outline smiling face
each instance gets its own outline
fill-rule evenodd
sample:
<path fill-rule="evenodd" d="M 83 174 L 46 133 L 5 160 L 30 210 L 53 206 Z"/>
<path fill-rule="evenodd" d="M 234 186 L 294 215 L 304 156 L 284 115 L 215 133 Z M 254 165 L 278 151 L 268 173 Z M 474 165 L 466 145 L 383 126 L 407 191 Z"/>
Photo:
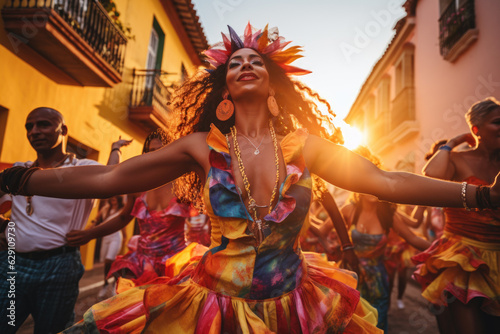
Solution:
<path fill-rule="evenodd" d="M 39 153 L 46 152 L 51 150 L 62 144 L 63 138 L 67 133 L 67 128 L 61 116 L 57 111 L 47 108 L 40 108 L 33 110 L 28 116 L 25 125 L 27 133 L 27 137 L 32 147 Z"/>
<path fill-rule="evenodd" d="M 255 50 L 244 48 L 233 53 L 228 62 L 226 77 L 226 85 L 229 93 L 234 101 L 251 96 L 261 96 L 265 98 L 269 95 L 269 74 L 267 70 L 263 59 Z"/>

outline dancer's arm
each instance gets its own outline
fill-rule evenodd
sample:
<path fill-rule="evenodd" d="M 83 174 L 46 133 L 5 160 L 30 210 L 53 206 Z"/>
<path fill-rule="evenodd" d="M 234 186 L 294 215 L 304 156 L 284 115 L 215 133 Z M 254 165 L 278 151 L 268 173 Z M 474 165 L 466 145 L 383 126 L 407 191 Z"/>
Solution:
<path fill-rule="evenodd" d="M 423 230 L 422 228 L 425 237 L 429 240 L 429 236 L 428 231 L 430 227 L 431 219 L 431 217 L 430 208 L 425 206 L 415 206 L 415 208 L 413 209 L 411 217 L 419 222 L 420 226 L 423 222 L 424 225 Z"/>
<path fill-rule="evenodd" d="M 418 219 L 409 215 L 404 212 L 400 211 L 396 212 L 401 216 L 403 221 L 407 226 L 412 228 L 416 228 L 420 227 L 423 221 L 423 216 L 422 214 L 422 219 Z M 416 208 L 419 207 L 421 206 L 416 206 Z"/>
<path fill-rule="evenodd" d="M 347 226 L 343 216 L 340 212 L 338 207 L 331 193 L 327 191 L 323 196 L 322 203 L 325 209 L 330 217 L 332 221 L 338 236 L 341 242 L 342 258 L 345 263 L 349 266 L 349 268 L 359 274 L 359 260 L 354 251 L 354 247 L 347 231 Z"/>
<path fill-rule="evenodd" d="M 121 147 L 126 146 L 128 146 L 132 141 L 132 139 L 130 140 L 121 139 L 121 135 L 118 140 L 112 143 L 110 154 L 108 160 L 107 165 L 112 165 L 120 163 L 121 157 Z"/>
<path fill-rule="evenodd" d="M 432 244 L 428 241 L 415 235 L 409 228 L 405 222 L 408 217 L 397 211 L 394 213 L 393 228 L 397 233 L 399 235 L 404 239 L 412 246 L 421 251 L 425 250 Z"/>
<path fill-rule="evenodd" d="M 69 246 L 79 246 L 88 243 L 90 240 L 105 236 L 115 232 L 126 226 L 133 218 L 131 214 L 135 201 L 136 195 L 129 195 L 126 203 L 122 210 L 118 211 L 110 216 L 103 222 L 97 226 L 84 230 L 73 230 L 67 233 L 66 237 Z"/>
<path fill-rule="evenodd" d="M 170 144 L 159 150 L 131 158 L 117 165 L 109 166 L 84 166 L 39 170 L 33 173 L 26 187 L 26 192 L 32 195 L 65 198 L 108 198 L 115 195 L 141 192 L 155 188 L 167 183 L 186 173 L 193 171 L 197 172 L 200 176 L 204 176 L 204 167 L 208 162 L 208 148 L 205 141 L 207 135 L 203 133 L 195 133 L 182 138 Z"/>
<path fill-rule="evenodd" d="M 444 181 L 405 172 L 390 172 L 381 170 L 369 161 L 343 147 L 313 135 L 309 135 L 304 148 L 304 156 L 309 170 L 333 185 L 358 193 L 372 194 L 382 200 L 395 203 L 445 207 L 464 207 L 461 195 L 462 184 L 454 182 Z M 468 184 L 466 188 L 466 199 L 468 207 L 477 208 L 476 193 L 476 186 Z M 491 201 L 493 206 L 500 207 L 500 186 L 496 180 L 491 189 Z"/>

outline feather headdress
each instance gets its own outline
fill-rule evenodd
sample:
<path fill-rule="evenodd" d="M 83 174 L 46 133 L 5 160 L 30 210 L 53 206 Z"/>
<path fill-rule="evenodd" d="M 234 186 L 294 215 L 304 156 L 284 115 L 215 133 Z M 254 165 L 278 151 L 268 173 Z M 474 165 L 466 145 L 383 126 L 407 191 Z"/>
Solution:
<path fill-rule="evenodd" d="M 299 54 L 303 49 L 299 46 L 292 46 L 285 50 L 283 49 L 290 44 L 290 41 L 285 41 L 284 37 L 280 36 L 276 27 L 269 29 L 267 24 L 263 31 L 257 30 L 248 23 L 245 29 L 243 39 L 243 41 L 229 25 L 229 37 L 221 32 L 223 41 L 214 45 L 213 47 L 203 52 L 210 64 L 216 68 L 221 65 L 226 63 L 232 53 L 243 48 L 251 48 L 258 52 L 267 56 L 285 71 L 289 75 L 304 75 L 312 72 L 297 67 L 291 66 L 290 63 L 303 56 Z"/>

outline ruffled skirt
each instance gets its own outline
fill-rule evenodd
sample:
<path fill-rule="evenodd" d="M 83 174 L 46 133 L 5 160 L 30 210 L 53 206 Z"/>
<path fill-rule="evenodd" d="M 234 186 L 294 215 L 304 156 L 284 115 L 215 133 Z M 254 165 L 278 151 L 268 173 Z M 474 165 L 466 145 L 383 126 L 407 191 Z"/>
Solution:
<path fill-rule="evenodd" d="M 305 254 L 308 270 L 308 274 L 297 288 L 281 296 L 263 300 L 252 300 L 220 294 L 196 283 L 189 275 L 193 272 L 194 264 L 189 265 L 176 279 L 159 278 L 145 286 L 134 288 L 95 305 L 85 313 L 83 321 L 66 330 L 65 333 L 141 333 L 315 333 L 382 333 L 376 326 L 378 313 L 365 301 L 359 297 L 359 292 L 355 290 L 356 280 L 354 275 L 325 260 L 318 254 Z"/>
<path fill-rule="evenodd" d="M 441 239 L 436 240 L 427 250 L 413 257 L 413 261 L 418 265 L 413 277 L 422 285 L 423 291 L 422 296 L 435 305 L 447 306 L 447 299 L 445 291 L 449 293 L 465 304 L 475 297 L 483 297 L 482 310 L 494 316 L 500 316 L 500 244 L 482 242 L 445 232 Z"/>

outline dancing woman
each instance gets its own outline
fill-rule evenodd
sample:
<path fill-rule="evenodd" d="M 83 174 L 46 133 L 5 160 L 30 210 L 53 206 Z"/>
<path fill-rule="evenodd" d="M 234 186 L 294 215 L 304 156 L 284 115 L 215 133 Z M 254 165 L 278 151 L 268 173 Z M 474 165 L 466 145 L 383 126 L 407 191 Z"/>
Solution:
<path fill-rule="evenodd" d="M 423 296 L 434 304 L 440 333 L 496 333 L 500 327 L 500 212 L 491 208 L 482 211 L 472 210 L 467 205 L 464 209 L 452 208 L 445 208 L 445 223 L 443 235 L 426 251 L 412 258 L 420 264 L 414 278 L 423 285 Z M 439 149 L 424 167 L 424 174 L 433 177 L 476 185 L 476 192 L 480 201 L 490 185 L 495 183 L 497 175 L 500 170 L 500 142 L 498 134 L 500 130 L 500 103 L 492 97 L 471 105 L 466 116 L 471 132 L 451 139 Z M 454 148 L 466 142 L 471 143 L 471 138 L 475 145 L 472 149 L 455 152 Z"/>
<path fill-rule="evenodd" d="M 415 248 L 423 250 L 430 246 L 429 242 L 416 236 L 406 225 L 412 222 L 412 218 L 397 210 L 396 204 L 380 201 L 375 197 L 371 195 L 355 193 L 347 204 L 342 207 L 341 211 L 350 229 L 354 250 L 359 259 L 360 264 L 359 268 L 360 272 L 358 284 L 358 289 L 363 297 L 378 310 L 378 322 L 377 326 L 386 332 L 388 328 L 388 312 L 390 304 L 390 278 L 385 263 L 390 231 L 394 232 Z M 368 159 L 377 166 L 381 165 L 380 160 L 363 147 L 359 147 L 356 151 L 362 156 Z"/>
<path fill-rule="evenodd" d="M 135 332 L 193 333 L 222 332 L 285 333 L 294 332 L 341 332 L 350 333 L 377 332 L 373 308 L 365 305 L 356 290 L 356 274 L 336 268 L 325 261 L 306 262 L 298 247 L 297 238 L 311 202 L 311 172 L 328 182 L 352 191 L 372 194 L 384 200 L 427 205 L 476 207 L 475 186 L 442 181 L 412 174 L 382 171 L 367 160 L 325 139 L 329 118 L 322 115 L 310 97 L 312 92 L 298 82 L 290 80 L 287 74 L 301 74 L 306 72 L 290 65 L 299 55 L 300 47 L 285 48 L 289 43 L 267 29 L 255 32 L 249 24 L 242 39 L 230 28 L 230 38 L 224 35 L 222 44 L 205 52 L 215 69 L 210 73 L 200 73 L 182 86 L 173 105 L 181 120 L 177 128 L 180 138 L 160 150 L 129 159 L 118 166 L 67 168 L 63 171 L 10 169 L 3 172 L 2 188 L 16 193 L 66 197 L 109 197 L 115 194 L 145 191 L 169 182 L 189 172 L 194 172 L 179 188 L 193 200 L 202 196 L 212 227 L 212 245 L 196 266 L 187 267 L 178 278 L 129 290 L 91 308 L 78 328 Z M 499 186 L 492 186 L 489 205 L 500 203 Z M 465 196 L 459 196 L 463 188 Z"/>

